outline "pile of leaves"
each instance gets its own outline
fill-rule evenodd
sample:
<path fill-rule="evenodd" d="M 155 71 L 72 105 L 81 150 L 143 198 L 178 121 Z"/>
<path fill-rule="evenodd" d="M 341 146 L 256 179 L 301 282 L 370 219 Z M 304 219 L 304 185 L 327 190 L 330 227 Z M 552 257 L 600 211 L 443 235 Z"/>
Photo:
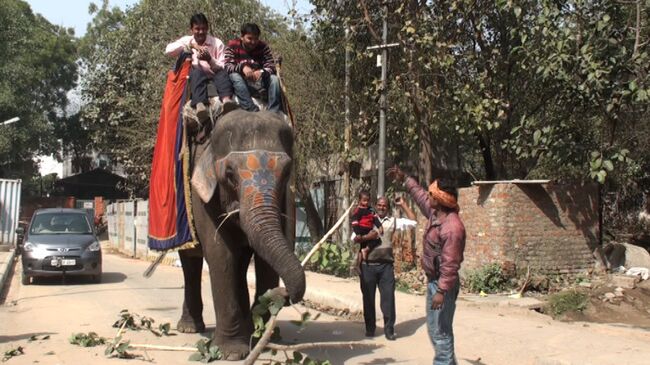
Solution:
<path fill-rule="evenodd" d="M 69 339 L 69 343 L 81 346 L 82 347 L 92 347 L 106 344 L 107 341 L 106 338 L 100 336 L 94 332 L 88 332 L 87 334 L 81 333 L 76 333 L 71 335 Z"/>

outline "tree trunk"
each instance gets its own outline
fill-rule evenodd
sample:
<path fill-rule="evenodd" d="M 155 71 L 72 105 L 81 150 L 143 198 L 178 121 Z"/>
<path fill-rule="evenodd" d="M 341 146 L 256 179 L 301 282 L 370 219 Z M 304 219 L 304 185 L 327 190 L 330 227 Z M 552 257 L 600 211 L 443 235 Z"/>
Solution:
<path fill-rule="evenodd" d="M 418 163 L 418 171 L 419 179 L 421 183 L 426 184 L 433 180 L 433 163 L 432 142 L 431 133 L 429 129 L 424 127 L 419 130 L 420 143 Z M 421 125 L 426 126 L 428 125 L 424 119 Z"/>
<path fill-rule="evenodd" d="M 310 239 L 312 243 L 316 243 L 324 233 L 324 227 L 313 200 L 308 186 L 304 183 L 300 181 L 296 181 L 295 187 L 296 185 L 297 194 L 304 207 L 306 214 L 307 227 L 308 227 L 310 235 Z"/>
<path fill-rule="evenodd" d="M 484 166 L 486 175 L 486 180 L 495 180 L 496 174 L 492 157 L 491 149 L 488 141 L 479 133 L 477 136 L 481 150 L 484 162 Z"/>

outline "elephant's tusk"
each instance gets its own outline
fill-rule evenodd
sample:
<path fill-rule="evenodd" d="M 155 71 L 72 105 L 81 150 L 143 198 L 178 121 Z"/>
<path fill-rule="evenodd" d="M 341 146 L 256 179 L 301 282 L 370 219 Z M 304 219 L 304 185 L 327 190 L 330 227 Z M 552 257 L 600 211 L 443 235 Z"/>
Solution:
<path fill-rule="evenodd" d="M 214 239 L 216 240 L 216 237 L 217 233 L 222 226 L 229 217 L 234 214 L 239 213 L 239 211 L 241 210 L 237 209 L 230 212 L 226 213 L 225 213 L 219 216 L 219 218 L 224 217 L 219 225 L 215 231 L 215 235 Z"/>

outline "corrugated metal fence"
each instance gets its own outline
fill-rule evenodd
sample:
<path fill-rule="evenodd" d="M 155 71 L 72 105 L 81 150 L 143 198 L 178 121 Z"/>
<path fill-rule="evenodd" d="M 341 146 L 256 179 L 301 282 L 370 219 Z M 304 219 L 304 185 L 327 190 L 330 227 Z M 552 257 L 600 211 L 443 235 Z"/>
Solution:
<path fill-rule="evenodd" d="M 0 245 L 6 245 L 15 246 L 17 237 L 15 231 L 18 226 L 19 213 L 21 193 L 21 180 L 14 180 L 0 179 Z"/>

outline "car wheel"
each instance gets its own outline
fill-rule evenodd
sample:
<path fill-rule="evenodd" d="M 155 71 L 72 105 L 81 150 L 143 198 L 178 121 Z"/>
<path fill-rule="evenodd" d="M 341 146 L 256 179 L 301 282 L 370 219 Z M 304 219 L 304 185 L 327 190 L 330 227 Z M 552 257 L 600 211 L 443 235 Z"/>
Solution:
<path fill-rule="evenodd" d="M 27 275 L 23 272 L 21 278 L 22 285 L 30 285 L 31 283 L 31 277 Z"/>

